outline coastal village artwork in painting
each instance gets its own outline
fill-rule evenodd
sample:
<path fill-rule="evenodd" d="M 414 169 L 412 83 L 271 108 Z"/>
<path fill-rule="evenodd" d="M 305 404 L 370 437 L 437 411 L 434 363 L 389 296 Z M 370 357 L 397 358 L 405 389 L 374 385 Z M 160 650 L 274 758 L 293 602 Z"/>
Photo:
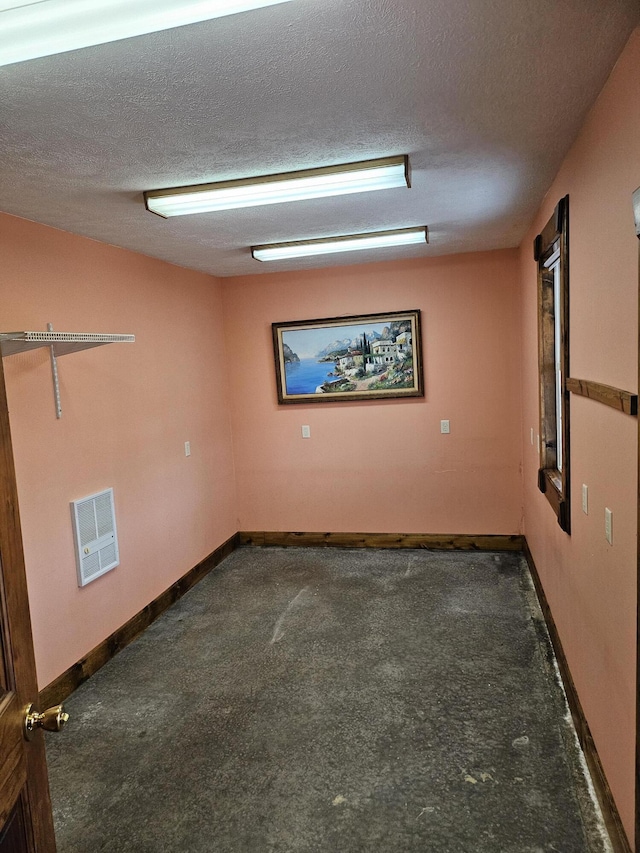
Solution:
<path fill-rule="evenodd" d="M 280 402 L 378 398 L 388 396 L 420 396 L 422 392 L 419 321 L 419 311 L 410 312 L 280 324 L 273 324 Z"/>

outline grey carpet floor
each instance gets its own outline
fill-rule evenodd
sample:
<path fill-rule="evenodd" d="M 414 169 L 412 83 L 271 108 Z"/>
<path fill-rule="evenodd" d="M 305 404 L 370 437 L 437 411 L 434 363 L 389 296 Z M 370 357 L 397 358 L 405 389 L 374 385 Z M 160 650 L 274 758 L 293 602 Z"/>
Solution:
<path fill-rule="evenodd" d="M 524 560 L 520 554 L 322 549 L 239 548 L 65 703 L 72 719 L 63 733 L 48 739 L 47 747 L 59 853 L 302 853 L 308 851 L 348 853 L 433 851 L 437 853 L 602 853 L 609 849 L 588 793 L 551 650 Z"/>

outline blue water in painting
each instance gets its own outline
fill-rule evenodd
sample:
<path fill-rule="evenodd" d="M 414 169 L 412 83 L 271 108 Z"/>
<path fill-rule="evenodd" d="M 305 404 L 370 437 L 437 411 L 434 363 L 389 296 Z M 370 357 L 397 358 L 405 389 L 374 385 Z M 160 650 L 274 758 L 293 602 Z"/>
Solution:
<path fill-rule="evenodd" d="M 290 362 L 285 365 L 286 389 L 288 394 L 300 394 L 315 393 L 317 387 L 328 379 L 335 379 L 335 377 L 328 377 L 328 373 L 334 370 L 335 362 L 325 362 L 319 363 L 314 359 L 302 359 L 298 362 Z"/>

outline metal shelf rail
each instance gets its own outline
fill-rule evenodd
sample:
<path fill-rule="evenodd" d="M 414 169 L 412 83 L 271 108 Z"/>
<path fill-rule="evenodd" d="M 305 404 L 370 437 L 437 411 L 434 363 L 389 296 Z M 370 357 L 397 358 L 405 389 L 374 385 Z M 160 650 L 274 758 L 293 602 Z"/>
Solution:
<path fill-rule="evenodd" d="M 62 412 L 61 407 L 57 361 L 57 357 L 87 349 L 112 343 L 131 343 L 135 341 L 135 336 L 126 334 L 111 334 L 55 332 L 49 322 L 47 331 L 28 331 L 0 333 L 0 351 L 3 357 L 22 353 L 43 347 L 49 347 L 56 409 L 56 417 L 60 419 Z"/>

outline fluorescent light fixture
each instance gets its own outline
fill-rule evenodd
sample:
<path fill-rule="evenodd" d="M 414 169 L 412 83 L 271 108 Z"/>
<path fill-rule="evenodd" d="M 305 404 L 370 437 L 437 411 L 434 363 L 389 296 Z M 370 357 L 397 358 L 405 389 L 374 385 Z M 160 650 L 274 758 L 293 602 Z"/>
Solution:
<path fill-rule="evenodd" d="M 0 66 L 124 39 L 290 1 L 286 0 L 0 0 Z"/>
<path fill-rule="evenodd" d="M 408 156 L 403 155 L 387 158 L 266 176 L 144 192 L 146 209 L 163 217 L 209 212 L 310 199 L 398 187 L 409 187 Z"/>
<path fill-rule="evenodd" d="M 309 240 L 257 246 L 251 248 L 252 257 L 260 261 L 272 261 L 361 250 L 410 245 L 428 243 L 428 228 L 424 226 L 408 228 Z"/>

